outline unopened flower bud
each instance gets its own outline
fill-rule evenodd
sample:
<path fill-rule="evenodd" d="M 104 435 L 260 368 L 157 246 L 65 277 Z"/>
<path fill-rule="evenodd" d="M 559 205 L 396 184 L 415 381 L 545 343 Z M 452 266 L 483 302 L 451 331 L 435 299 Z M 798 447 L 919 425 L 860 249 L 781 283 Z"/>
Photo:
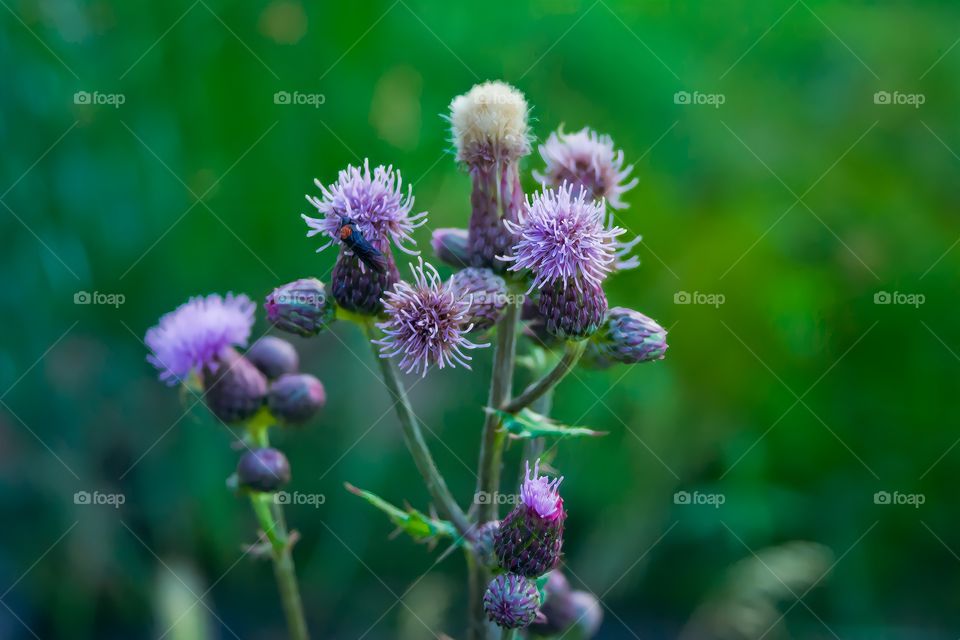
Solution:
<path fill-rule="evenodd" d="M 566 285 L 562 282 L 554 282 L 544 286 L 540 292 L 538 312 L 544 319 L 546 331 L 555 337 L 569 339 L 582 339 L 590 336 L 599 328 L 603 321 L 607 310 L 607 299 L 600 285 L 586 282 L 580 286 Z"/>
<path fill-rule="evenodd" d="M 237 479 L 241 487 L 254 491 L 273 492 L 285 486 L 291 480 L 291 470 L 286 456 L 277 449 L 269 448 L 262 448 L 248 451 L 241 457 L 237 467 Z"/>
<path fill-rule="evenodd" d="M 608 311 L 605 322 L 592 338 L 584 356 L 586 364 L 600 368 L 616 363 L 631 364 L 663 359 L 667 347 L 666 330 L 653 320 L 643 314 L 633 310 L 616 306 Z"/>
<path fill-rule="evenodd" d="M 596 633 L 602 621 L 602 610 L 597 598 L 585 591 L 568 591 L 551 592 L 549 581 L 546 588 L 547 596 L 541 608 L 543 618 L 531 624 L 530 631 L 541 636 L 555 636 L 567 633 L 575 626 L 577 633 L 573 637 L 588 639 Z"/>
<path fill-rule="evenodd" d="M 432 248 L 438 259 L 448 265 L 457 268 L 469 267 L 470 259 L 468 244 L 468 230 L 458 228 L 441 228 L 433 231 L 431 241 Z"/>
<path fill-rule="evenodd" d="M 484 330 L 494 326 L 502 314 L 507 302 L 508 290 L 504 279 L 488 268 L 475 268 L 471 267 L 459 271 L 452 276 L 451 283 L 454 291 L 461 297 L 470 301 L 469 316 L 469 322 L 473 324 L 474 330 Z"/>
<path fill-rule="evenodd" d="M 284 285 L 275 289 L 266 299 L 265 305 L 268 320 L 279 329 L 305 337 L 316 335 L 325 328 L 333 319 L 335 308 L 326 293 L 323 283 L 315 278 L 304 278 Z"/>
<path fill-rule="evenodd" d="M 527 476 L 521 488 L 521 500 L 502 522 L 495 535 L 494 548 L 500 564 L 504 569 L 532 578 L 538 577 L 554 568 L 559 560 L 566 514 L 558 489 L 563 477 L 551 481 L 547 476 L 539 476 L 539 460 L 533 469 L 526 463 Z"/>
<path fill-rule="evenodd" d="M 204 399 L 211 412 L 225 423 L 237 423 L 248 419 L 254 415 L 263 405 L 267 390 L 267 378 L 251 362 L 231 348 L 221 354 L 214 370 L 204 371 Z"/>
<path fill-rule="evenodd" d="M 530 625 L 537 617 L 540 605 L 540 597 L 535 582 L 523 576 L 511 573 L 497 575 L 489 584 L 483 598 L 483 605 L 489 619 L 501 627 L 512 629 L 524 628 Z"/>
<path fill-rule="evenodd" d="M 257 367 L 269 379 L 274 379 L 286 373 L 295 373 L 299 366 L 299 356 L 294 346 L 285 340 L 274 336 L 264 336 L 252 345 L 245 353 L 245 357 Z"/>
<path fill-rule="evenodd" d="M 283 423 L 297 425 L 302 424 L 310 420 L 318 410 L 325 405 L 326 397 L 323 385 L 316 377 L 308 374 L 286 374 L 281 376 L 271 384 L 267 397 L 268 406 L 273 416 Z"/>
<path fill-rule="evenodd" d="M 474 532 L 472 542 L 473 549 L 479 563 L 485 566 L 492 566 L 496 564 L 496 557 L 494 553 L 494 536 L 500 525 L 500 520 L 486 522 L 478 527 Z"/>

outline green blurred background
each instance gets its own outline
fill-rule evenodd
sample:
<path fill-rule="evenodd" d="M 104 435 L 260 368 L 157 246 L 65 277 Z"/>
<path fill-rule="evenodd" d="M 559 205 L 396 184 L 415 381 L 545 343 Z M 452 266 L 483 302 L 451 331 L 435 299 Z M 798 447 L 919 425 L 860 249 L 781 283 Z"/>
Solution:
<path fill-rule="evenodd" d="M 341 167 L 367 158 L 399 168 L 434 227 L 466 225 L 470 180 L 454 165 L 443 115 L 451 98 L 481 80 L 503 78 L 527 93 L 539 140 L 561 124 L 611 133 L 640 179 L 619 222 L 644 237 L 641 268 L 609 280 L 610 303 L 638 308 L 670 328 L 670 352 L 660 364 L 577 374 L 564 382 L 554 407 L 557 418 L 610 431 L 604 439 L 562 444 L 557 458 L 570 514 L 565 550 L 573 584 L 603 596 L 606 617 L 599 638 L 671 638 L 725 580 L 731 564 L 789 540 L 812 540 L 833 549 L 832 572 L 790 611 L 767 638 L 955 638 L 960 624 L 960 530 L 955 501 L 960 330 L 956 324 L 959 135 L 960 9 L 956 2 L 693 2 L 590 0 L 311 3 L 289 0 L 152 2 L 3 0 L 0 10 L 0 201 L 3 337 L 0 341 L 0 499 L 6 524 L 0 534 L 0 638 L 157 638 L 186 610 L 170 638 L 214 637 L 280 638 L 285 630 L 268 563 L 240 557 L 255 525 L 248 506 L 223 487 L 237 459 L 230 433 L 156 381 L 140 339 L 148 327 L 190 295 L 231 290 L 260 298 L 279 282 L 329 272 L 335 253 L 316 254 L 299 217 L 315 177 L 329 184 Z M 311 427 L 279 438 L 294 467 L 293 490 L 326 495 L 322 507 L 290 507 L 287 518 L 304 536 L 295 551 L 315 637 L 431 638 L 422 623 L 462 638 L 465 569 L 458 553 L 431 569 L 437 554 L 402 537 L 388 542 L 390 523 L 341 487 L 346 480 L 397 503 L 429 504 L 358 329 L 342 326 L 300 346 L 305 366 L 327 385 L 329 405 Z M 434 372 L 412 392 L 439 464 L 464 504 L 470 497 L 491 353 L 483 352 L 473 370 Z M 121 508 L 74 504 L 76 491 L 123 493 Z M 77 291 L 123 294 L 122 306 L 73 304 Z M 323 94 L 322 105 L 274 104 L 277 91 Z M 923 94 L 925 104 L 876 104 L 878 91 Z M 880 492 L 923 495 L 923 506 L 875 504 Z M 74 103 L 77 91 L 107 94 L 123 94 L 123 105 Z M 677 92 L 724 95 L 722 106 L 676 103 Z M 724 496 L 720 508 L 674 500 L 675 491 Z M 722 305 L 675 304 L 678 292 L 721 295 Z M 923 295 L 916 304 L 876 304 L 879 292 Z M 541 165 L 535 153 L 524 164 L 525 187 L 536 188 L 528 171 Z M 511 479 L 520 454 L 516 446 L 506 456 Z M 416 237 L 430 253 L 426 227 Z"/>

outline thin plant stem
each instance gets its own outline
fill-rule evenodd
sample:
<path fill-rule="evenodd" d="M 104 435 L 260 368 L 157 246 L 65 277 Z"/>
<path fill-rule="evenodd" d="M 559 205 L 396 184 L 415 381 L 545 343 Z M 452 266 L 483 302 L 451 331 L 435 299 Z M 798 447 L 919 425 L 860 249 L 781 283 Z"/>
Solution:
<path fill-rule="evenodd" d="M 511 629 L 503 628 L 500 636 L 501 640 L 514 640 L 516 637 L 516 629 Z"/>
<path fill-rule="evenodd" d="M 495 495 L 499 488 L 500 473 L 505 435 L 500 428 L 500 419 L 492 412 L 488 412 L 485 418 L 480 450 L 477 489 L 478 496 L 486 494 L 487 499 L 477 506 L 477 519 L 480 524 L 497 518 L 497 507 Z M 497 408 L 507 403 L 511 395 L 516 351 L 517 331 L 521 303 L 519 298 L 508 303 L 505 312 L 498 325 L 493 368 L 488 403 L 490 407 Z"/>
<path fill-rule="evenodd" d="M 271 493 L 251 492 L 250 497 L 252 506 L 261 528 L 270 543 L 274 573 L 286 619 L 291 640 L 310 640 L 307 628 L 292 555 L 290 538 L 282 508 Z M 256 446 L 261 448 L 269 446 L 268 425 L 264 422 L 254 422 L 249 425 L 248 430 L 251 439 Z"/>
<path fill-rule="evenodd" d="M 384 382 L 392 397 L 397 415 L 400 422 L 406 444 L 433 500 L 442 517 L 449 519 L 464 537 L 471 531 L 473 527 L 463 510 L 459 507 L 434 461 L 423 436 L 419 423 L 408 397 L 404 386 L 391 359 L 380 357 L 375 345 L 371 344 L 375 358 L 379 364 Z M 372 322 L 364 322 L 366 334 L 370 341 L 379 338 Z"/>
<path fill-rule="evenodd" d="M 564 354 L 555 367 L 538 380 L 533 383 L 514 399 L 499 405 L 502 410 L 509 413 L 515 413 L 528 406 L 559 383 L 572 369 L 580 359 L 585 349 L 585 341 L 567 342 Z"/>
<path fill-rule="evenodd" d="M 545 447 L 545 440 L 542 436 L 525 440 L 522 461 L 535 461 L 543 454 Z M 553 393 L 553 389 L 549 389 L 531 405 L 532 410 L 541 415 L 548 417 L 552 409 Z M 518 486 L 522 485 L 525 479 L 525 468 L 521 466 L 519 474 Z"/>

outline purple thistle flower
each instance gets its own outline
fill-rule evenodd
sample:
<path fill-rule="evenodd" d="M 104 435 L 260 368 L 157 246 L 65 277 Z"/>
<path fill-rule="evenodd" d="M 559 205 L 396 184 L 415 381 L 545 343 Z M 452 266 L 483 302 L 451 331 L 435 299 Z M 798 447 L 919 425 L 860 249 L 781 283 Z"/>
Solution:
<path fill-rule="evenodd" d="M 538 618 L 540 603 L 540 596 L 535 582 L 525 577 L 513 573 L 499 574 L 489 584 L 483 598 L 483 605 L 489 619 L 501 627 L 512 629 L 523 628 L 528 626 Z"/>
<path fill-rule="evenodd" d="M 605 368 L 615 363 L 631 364 L 658 360 L 662 360 L 667 349 L 667 331 L 652 319 L 637 311 L 622 307 L 615 307 L 610 309 L 602 326 L 589 342 L 584 358 L 584 363 L 599 368 Z"/>
<path fill-rule="evenodd" d="M 612 208 L 619 209 L 629 207 L 622 200 L 622 195 L 638 183 L 637 177 L 627 181 L 634 166 L 623 167 L 624 155 L 622 150 L 615 150 L 610 135 L 601 135 L 587 127 L 575 133 L 566 133 L 561 129 L 550 134 L 546 142 L 538 148 L 546 166 L 543 173 L 534 171 L 533 175 L 538 182 L 557 188 L 566 182 L 571 183 L 578 192 L 582 187 L 592 199 L 605 199 Z"/>
<path fill-rule="evenodd" d="M 603 203 L 590 200 L 582 190 L 574 197 L 572 185 L 566 184 L 557 190 L 547 189 L 529 199 L 518 222 L 505 221 L 507 228 L 519 237 L 510 256 L 502 256 L 503 260 L 513 261 L 510 271 L 529 269 L 535 274 L 530 290 L 541 288 L 546 284 L 561 284 L 565 288 L 570 283 L 578 287 L 588 284 L 599 286 L 611 270 L 616 259 L 615 238 L 626 232 L 618 227 L 608 228 L 605 223 Z"/>
<path fill-rule="evenodd" d="M 509 571 L 533 578 L 540 576 L 554 568 L 560 557 L 566 513 L 558 489 L 563 478 L 551 480 L 546 476 L 539 476 L 539 460 L 531 473 L 528 461 L 526 465 L 526 478 L 521 488 L 521 500 L 502 522 L 495 534 L 494 549 L 501 566 Z"/>
<path fill-rule="evenodd" d="M 561 517 L 563 510 L 563 501 L 559 494 L 559 486 L 564 478 L 560 477 L 551 481 L 548 476 L 539 476 L 539 461 L 538 459 L 532 472 L 529 466 L 529 461 L 525 462 L 526 477 L 520 492 L 521 499 L 528 508 L 536 512 L 539 517 L 549 520 L 553 520 Z"/>
<path fill-rule="evenodd" d="M 160 371 L 160 379 L 168 384 L 173 385 L 185 380 L 191 372 L 202 373 L 204 369 L 216 371 L 221 357 L 233 346 L 246 347 L 254 320 L 255 305 L 247 296 L 228 293 L 225 298 L 215 294 L 193 297 L 173 311 L 162 316 L 158 324 L 147 331 L 144 341 L 152 353 L 146 359 Z"/>
<path fill-rule="evenodd" d="M 323 198 L 307 195 L 306 199 L 322 214 L 323 218 L 302 217 L 310 228 L 307 237 L 322 234 L 328 235 L 327 242 L 319 248 L 318 252 L 340 242 L 339 231 L 343 217 L 349 217 L 359 228 L 365 238 L 376 248 L 386 254 L 389 250 L 389 238 L 403 251 L 413 255 L 418 253 L 415 249 L 403 246 L 407 243 L 415 244 L 411 234 L 414 229 L 426 223 L 426 211 L 411 215 L 414 202 L 411 185 L 403 194 L 401 174 L 390 166 L 377 166 L 371 174 L 369 160 L 365 160 L 363 168 L 351 166 L 339 172 L 337 183 L 325 186 L 318 180 L 313 181 L 320 190 Z"/>
<path fill-rule="evenodd" d="M 425 376 L 429 366 L 434 364 L 441 368 L 459 365 L 470 368 L 468 362 L 472 358 L 463 351 L 490 345 L 473 343 L 464 336 L 474 327 L 469 323 L 471 300 L 457 293 L 449 282 L 444 284 L 435 268 L 420 258 L 418 267 L 411 264 L 414 284 L 398 281 L 382 301 L 388 319 L 376 325 L 385 332 L 385 337 L 373 342 L 381 347 L 380 352 L 383 358 L 400 356 L 399 366 L 403 371 L 419 373 Z"/>

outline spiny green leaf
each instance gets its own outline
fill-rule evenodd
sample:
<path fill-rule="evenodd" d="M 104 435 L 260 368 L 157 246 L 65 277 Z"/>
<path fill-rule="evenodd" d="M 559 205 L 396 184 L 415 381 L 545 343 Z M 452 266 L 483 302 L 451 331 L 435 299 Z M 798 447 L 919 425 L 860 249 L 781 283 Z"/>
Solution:
<path fill-rule="evenodd" d="M 369 503 L 386 514 L 391 521 L 396 525 L 399 531 L 403 531 L 419 542 L 435 543 L 438 538 L 446 536 L 454 539 L 456 544 L 461 543 L 453 523 L 429 516 L 409 506 L 404 510 L 397 507 L 368 491 L 362 490 L 346 482 L 345 488 L 352 493 L 364 499 Z"/>
<path fill-rule="evenodd" d="M 502 427 L 512 439 L 529 439 L 543 436 L 552 437 L 595 437 L 606 435 L 606 432 L 597 431 L 581 426 L 569 426 L 558 423 L 548 417 L 526 408 L 516 414 L 512 414 L 498 410 L 492 410 L 500 418 Z"/>

